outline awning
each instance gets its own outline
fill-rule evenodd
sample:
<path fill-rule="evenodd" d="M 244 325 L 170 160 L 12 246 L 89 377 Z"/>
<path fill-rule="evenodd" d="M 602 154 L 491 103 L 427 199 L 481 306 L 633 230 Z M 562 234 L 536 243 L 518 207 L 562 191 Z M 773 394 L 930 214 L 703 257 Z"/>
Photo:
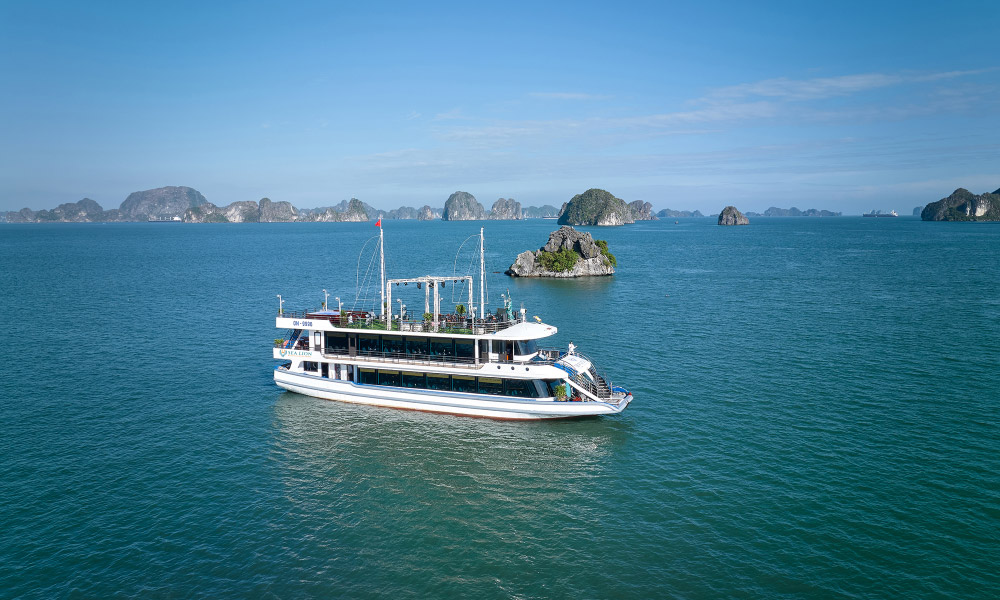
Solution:
<path fill-rule="evenodd" d="M 487 336 L 501 340 L 532 340 L 552 336 L 558 332 L 556 327 L 542 323 L 530 322 L 521 322 Z"/>

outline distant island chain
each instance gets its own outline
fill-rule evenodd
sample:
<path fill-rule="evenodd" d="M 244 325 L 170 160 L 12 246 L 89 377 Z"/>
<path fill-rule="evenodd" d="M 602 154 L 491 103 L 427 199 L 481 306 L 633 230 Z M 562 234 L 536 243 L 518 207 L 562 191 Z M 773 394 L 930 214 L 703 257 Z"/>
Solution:
<path fill-rule="evenodd" d="M 559 224 L 577 226 L 614 226 L 666 218 L 702 218 L 706 216 L 699 211 L 665 209 L 655 212 L 651 203 L 638 200 L 627 202 L 602 189 L 593 188 L 574 196 L 559 207 L 549 205 L 524 207 L 512 198 L 498 198 L 489 211 L 469 192 L 457 191 L 449 196 L 441 209 L 425 205 L 419 208 L 405 206 L 387 211 L 375 208 L 359 199 L 342 200 L 339 204 L 309 209 L 295 207 L 289 202 L 263 198 L 258 201 L 237 201 L 225 206 L 218 206 L 210 202 L 197 190 L 183 186 L 169 186 L 130 193 L 118 208 L 106 210 L 97 202 L 89 198 L 62 204 L 52 209 L 35 211 L 25 207 L 19 211 L 0 212 L 0 223 L 84 222 L 143 222 L 228 223 L 271 222 L 360 222 L 380 219 L 441 220 L 452 221 L 475 220 L 518 220 L 536 218 L 558 219 Z M 913 210 L 924 220 L 977 221 L 1000 220 L 1000 190 L 977 195 L 960 188 L 948 197 Z M 771 207 L 762 213 L 750 212 L 744 214 L 729 206 L 720 215 L 720 224 L 748 224 L 747 217 L 837 217 L 843 213 L 825 210 Z"/>

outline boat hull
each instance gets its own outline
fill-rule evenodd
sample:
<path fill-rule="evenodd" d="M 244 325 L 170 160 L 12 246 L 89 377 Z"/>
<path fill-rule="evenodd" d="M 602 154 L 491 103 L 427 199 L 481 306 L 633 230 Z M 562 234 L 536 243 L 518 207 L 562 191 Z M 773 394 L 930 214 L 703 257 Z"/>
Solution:
<path fill-rule="evenodd" d="M 275 383 L 286 390 L 314 397 L 350 403 L 441 413 L 492 418 L 496 419 L 533 420 L 619 414 L 631 402 L 631 395 L 627 395 L 617 404 L 601 402 L 561 402 L 545 399 L 518 399 L 506 397 L 413 389 L 374 385 L 363 385 L 350 382 L 291 372 L 277 367 L 274 372 Z"/>

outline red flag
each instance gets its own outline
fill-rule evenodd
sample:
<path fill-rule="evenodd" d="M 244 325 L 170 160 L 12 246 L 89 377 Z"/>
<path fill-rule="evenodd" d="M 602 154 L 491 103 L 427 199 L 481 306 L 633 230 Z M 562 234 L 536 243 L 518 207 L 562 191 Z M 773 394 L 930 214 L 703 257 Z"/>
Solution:
<path fill-rule="evenodd" d="M 375 225 L 378 227 L 381 227 L 381 218 L 379 218 L 376 223 Z"/>

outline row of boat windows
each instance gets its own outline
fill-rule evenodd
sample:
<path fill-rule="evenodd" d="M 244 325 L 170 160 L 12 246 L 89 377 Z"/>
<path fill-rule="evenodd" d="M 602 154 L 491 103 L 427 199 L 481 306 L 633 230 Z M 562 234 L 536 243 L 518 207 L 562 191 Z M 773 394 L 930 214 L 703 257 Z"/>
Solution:
<path fill-rule="evenodd" d="M 433 338 L 424 336 L 395 336 L 372 334 L 344 334 L 327 332 L 325 338 L 325 349 L 328 354 L 348 353 L 351 346 L 356 346 L 358 353 L 384 353 L 466 358 L 473 359 L 475 355 L 474 340 Z M 532 340 L 515 342 L 497 341 L 493 342 L 493 351 L 505 355 L 509 349 L 513 350 L 519 355 L 528 355 L 537 351 L 536 343 Z M 486 355 L 486 342 L 482 341 L 481 355 Z"/>
<path fill-rule="evenodd" d="M 516 397 L 536 398 L 555 395 L 554 388 L 557 381 L 512 379 L 455 375 L 446 375 L 405 371 L 359 368 L 357 374 L 357 383 L 408 388 L 485 394 Z M 303 366 L 305 371 L 317 371 L 320 365 L 314 362 L 304 362 Z"/>

